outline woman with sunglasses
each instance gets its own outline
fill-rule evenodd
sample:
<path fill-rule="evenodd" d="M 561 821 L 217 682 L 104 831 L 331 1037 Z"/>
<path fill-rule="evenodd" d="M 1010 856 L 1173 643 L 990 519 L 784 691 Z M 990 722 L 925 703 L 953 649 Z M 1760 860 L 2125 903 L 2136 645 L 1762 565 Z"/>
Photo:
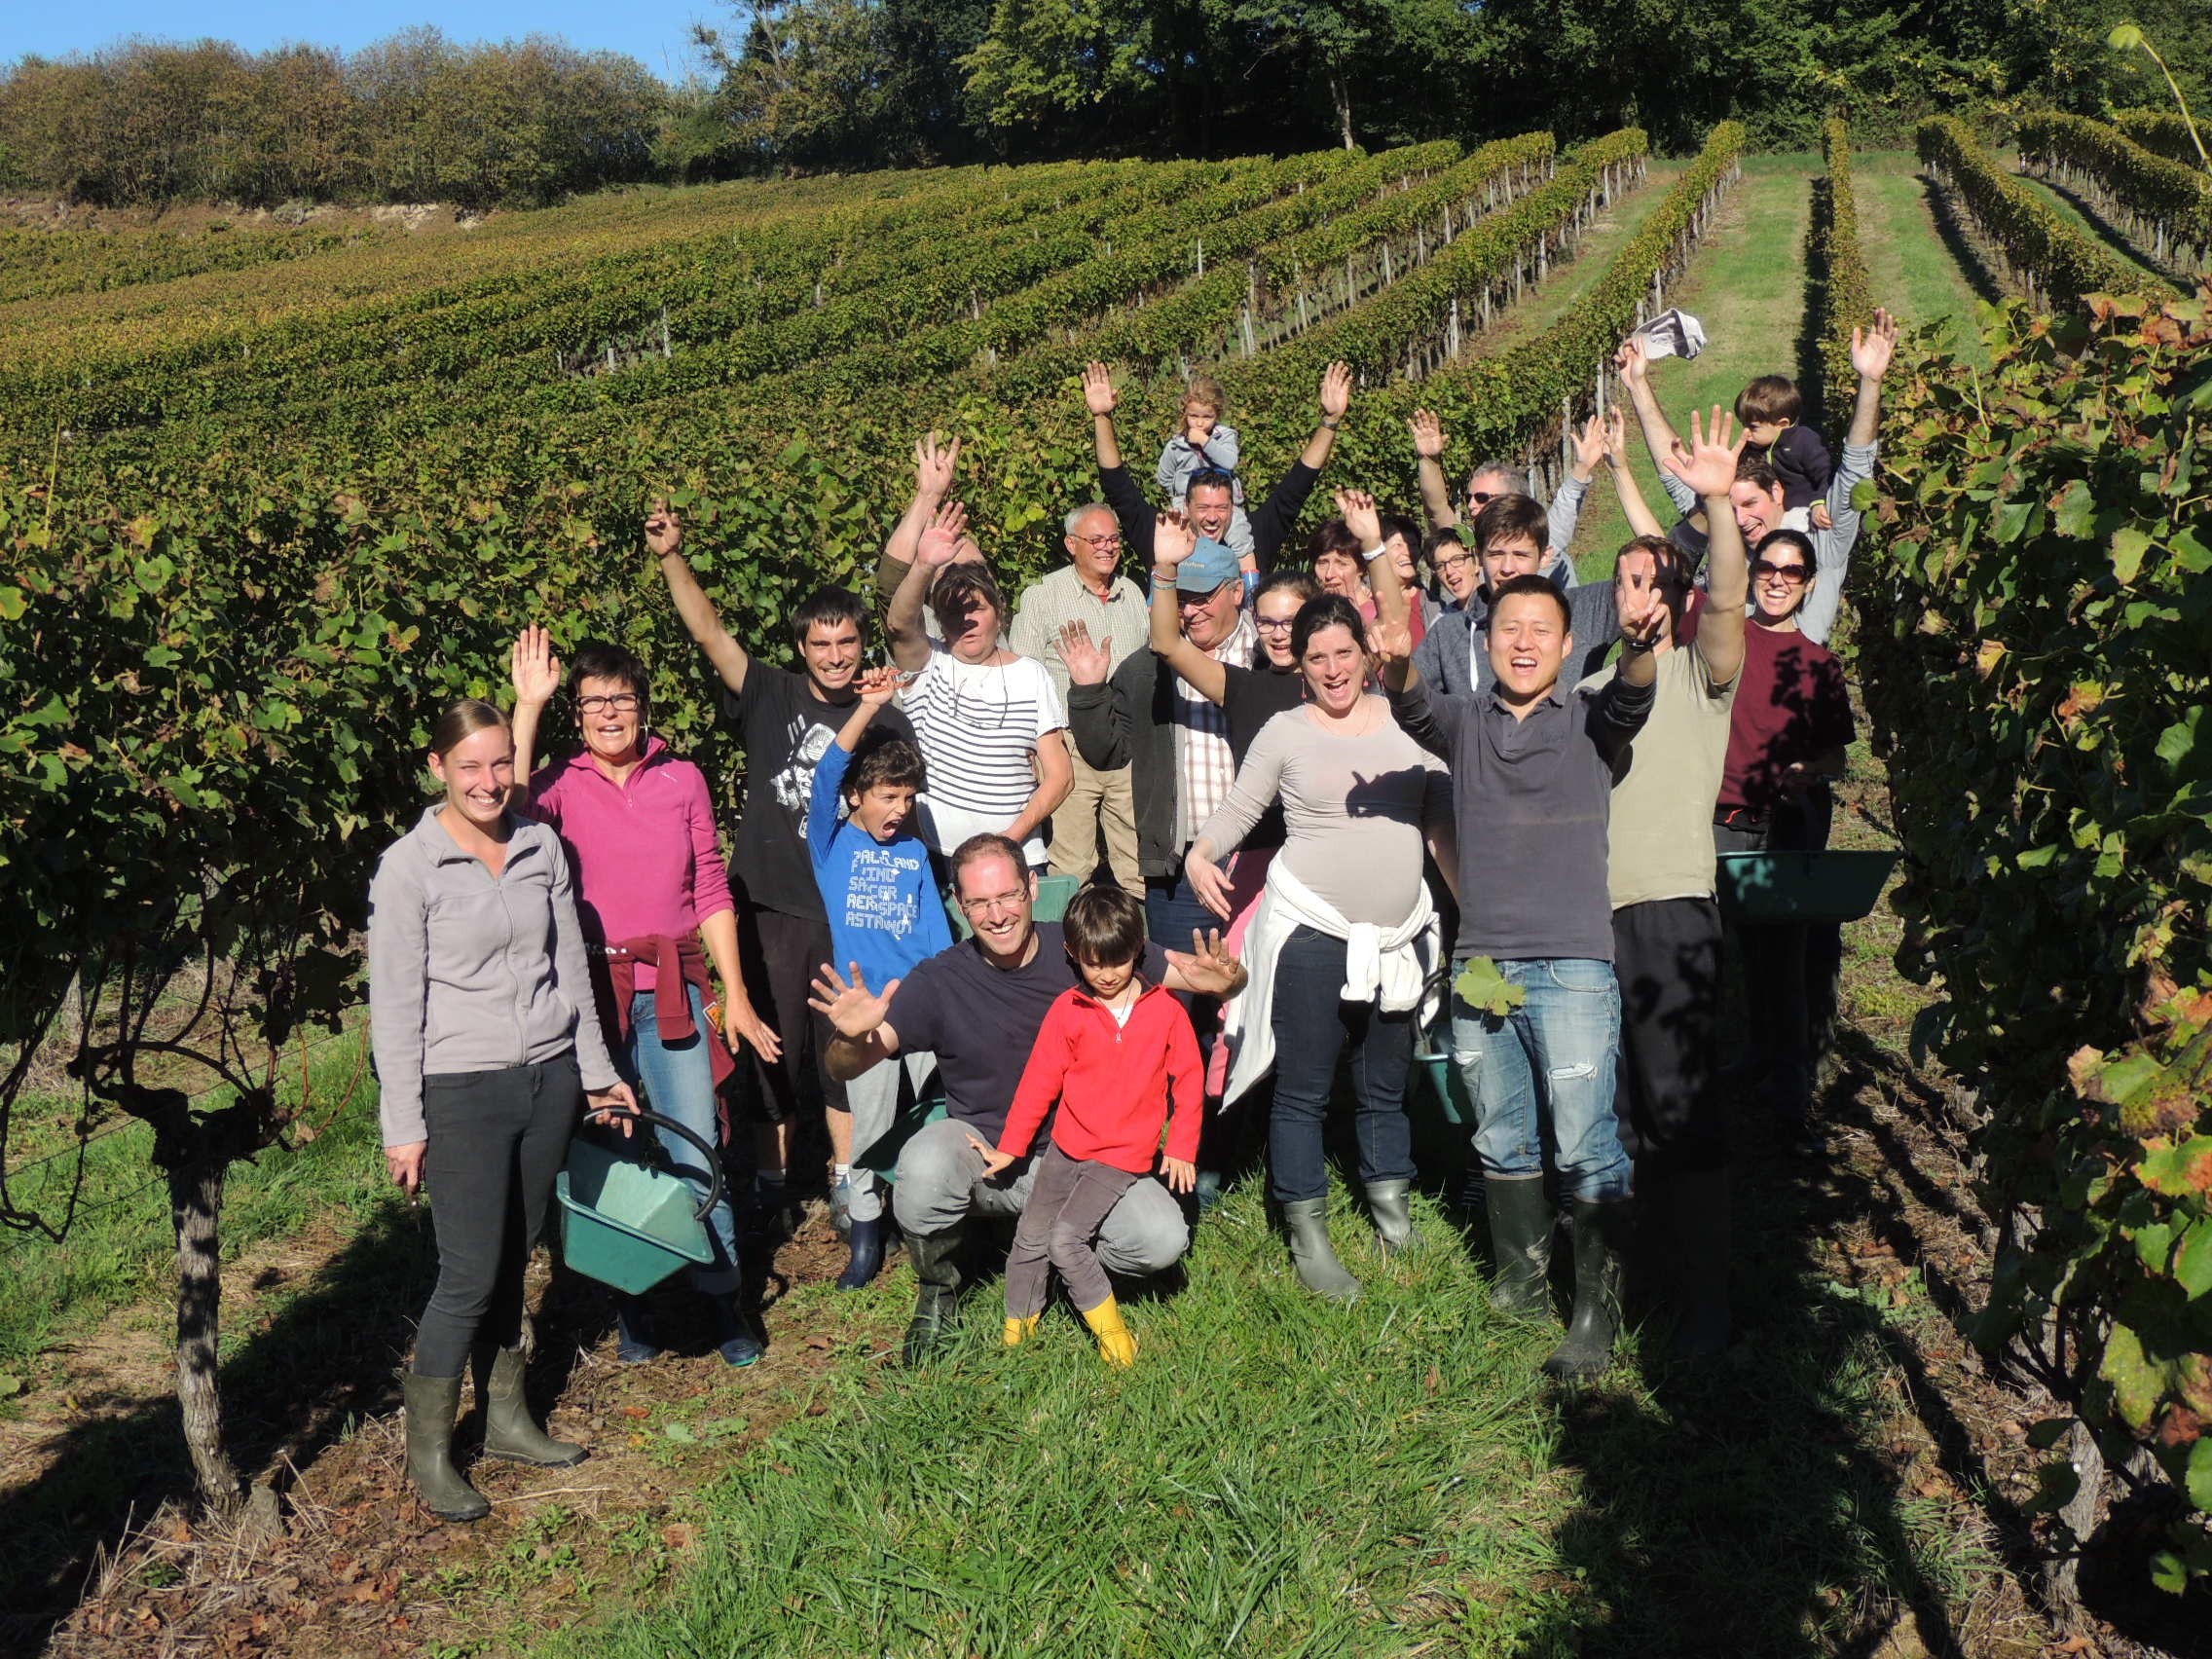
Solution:
<path fill-rule="evenodd" d="M 752 1009 L 741 974 L 737 916 L 704 775 L 646 730 L 648 680 L 643 661 L 619 646 L 588 642 L 576 653 L 566 683 L 582 747 L 532 777 L 538 727 L 563 676 L 545 630 L 526 627 L 512 651 L 517 811 L 556 830 L 574 868 L 579 919 L 590 949 L 601 1019 L 619 1069 L 645 1093 L 651 1109 L 719 1145 L 717 1086 L 736 1068 L 733 1055 L 749 1043 L 773 1061 L 780 1041 Z M 750 1365 L 765 1352 L 742 1312 L 736 1217 L 727 1194 L 706 1218 L 714 1259 L 690 1270 L 693 1285 L 710 1304 L 719 1356 L 730 1366 Z M 617 1358 L 643 1364 L 661 1350 L 645 1300 L 626 1296 L 618 1305 Z M 693 1144 L 665 1129 L 660 1137 L 673 1168 L 703 1200 L 713 1184 Z M 719 1029 L 710 1017 L 709 959 L 723 987 Z"/>
<path fill-rule="evenodd" d="M 1825 845 L 1830 812 L 1829 780 L 1842 775 L 1854 724 L 1844 675 L 1835 654 L 1804 635 L 1797 620 L 1816 573 L 1815 547 L 1803 533 L 1782 528 L 1760 540 L 1750 568 L 1752 602 L 1721 786 L 1715 808 L 1715 843 L 1719 853 L 1817 849 Z M 1807 927 L 1801 923 L 1742 927 L 1746 983 L 1762 1004 L 1745 1024 L 1754 1043 L 1751 1063 L 1785 1129 L 1801 1132 L 1808 1112 L 1812 1075 Z"/>

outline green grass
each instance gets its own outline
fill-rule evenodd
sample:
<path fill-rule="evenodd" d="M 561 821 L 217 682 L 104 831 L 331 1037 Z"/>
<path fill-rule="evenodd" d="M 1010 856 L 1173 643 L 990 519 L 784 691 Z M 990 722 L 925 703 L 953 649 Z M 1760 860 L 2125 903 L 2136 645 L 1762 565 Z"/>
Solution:
<path fill-rule="evenodd" d="M 0 1244 L 0 1371 L 29 1368 L 40 1352 L 91 1326 L 119 1306 L 166 1298 L 175 1277 L 175 1248 L 165 1182 L 150 1161 L 151 1130 L 134 1121 L 87 1144 L 79 1207 L 60 1242 L 36 1234 L 13 1235 Z M 255 1245 L 293 1235 L 318 1216 L 365 1217 L 379 1204 L 395 1201 L 380 1158 L 375 1081 L 363 1071 L 358 1091 L 323 1135 L 291 1151 L 273 1149 L 254 1162 L 234 1165 L 226 1186 L 221 1241 L 226 1264 Z M 10 1197 L 16 1206 L 60 1225 L 76 1176 L 74 1107 L 68 1102 L 31 1099 L 18 1103 L 12 1136 Z M 318 1097 L 334 1098 L 353 1073 L 362 1033 L 330 1042 L 314 1055 L 311 1076 Z"/>
<path fill-rule="evenodd" d="M 1862 250 L 1875 296 L 1896 314 L 1906 332 L 1947 320 L 1951 347 L 1962 359 L 1985 368 L 1988 354 L 1974 322 L 1976 303 L 1997 297 L 1977 264 L 1970 272 L 1947 246 L 1934 207 L 1933 185 L 1920 173 L 1916 156 L 1904 151 L 1854 152 L 1854 178 L 1861 222 Z"/>
<path fill-rule="evenodd" d="M 1683 277 L 1666 296 L 1666 303 L 1699 316 L 1709 335 L 1710 347 L 1694 360 L 1667 359 L 1653 366 L 1649 381 L 1663 408 L 1687 438 L 1690 409 L 1730 408 L 1746 382 L 1763 373 L 1780 373 L 1803 380 L 1797 343 L 1805 313 L 1805 240 L 1810 211 L 1810 187 L 1820 166 L 1817 156 L 1772 153 L 1745 158 L 1743 178 L 1729 192 Z M 1605 472 L 1600 470 L 1586 502 L 1572 550 L 1582 580 L 1607 580 L 1614 552 L 1631 535 Z M 1652 509 L 1667 524 L 1673 514 L 1631 415 L 1629 432 L 1636 475 Z M 1832 418 L 1822 427 L 1833 451 L 1840 449 L 1841 425 Z"/>
<path fill-rule="evenodd" d="M 2004 165 L 2013 170 L 2014 181 L 2040 196 L 2067 222 L 2094 242 L 2098 242 L 2142 275 L 2155 289 L 2168 289 L 2174 286 L 2172 278 L 2151 262 L 2118 227 L 2088 216 L 2078 203 L 2076 198 L 2037 178 L 2018 171 L 2018 158 L 2008 152 L 2000 156 Z"/>
<path fill-rule="evenodd" d="M 1888 1388 L 1881 1314 L 1802 1278 L 1785 1222 L 1764 1199 L 1750 1204 L 1746 1309 L 1769 1328 L 1717 1374 L 1691 1382 L 1626 1365 L 1601 1388 L 1556 1390 L 1537 1370 L 1557 1333 L 1500 1320 L 1483 1305 L 1484 1274 L 1438 1210 L 1419 1204 L 1421 1247 L 1388 1266 L 1374 1260 L 1364 1218 L 1340 1205 L 1336 1237 L 1368 1288 L 1352 1308 L 1324 1305 L 1298 1287 L 1251 1181 L 1201 1231 L 1186 1292 L 1128 1309 L 1143 1347 L 1134 1372 L 1108 1373 L 1073 1317 L 1055 1309 L 1029 1348 L 1000 1348 L 996 1285 L 971 1297 L 957 1354 L 922 1374 L 890 1373 L 859 1346 L 845 1352 L 826 1382 L 827 1410 L 793 1420 L 705 1494 L 712 1523 L 699 1559 L 661 1606 L 574 1630 L 545 1652 L 601 1659 L 686 1654 L 1519 1654 L 1798 1651 L 1816 1644 L 1862 1594 L 1917 1597 L 1958 1568 L 1944 1555 L 1945 1515 L 1915 1524 L 1896 1509 L 1869 1442 Z"/>

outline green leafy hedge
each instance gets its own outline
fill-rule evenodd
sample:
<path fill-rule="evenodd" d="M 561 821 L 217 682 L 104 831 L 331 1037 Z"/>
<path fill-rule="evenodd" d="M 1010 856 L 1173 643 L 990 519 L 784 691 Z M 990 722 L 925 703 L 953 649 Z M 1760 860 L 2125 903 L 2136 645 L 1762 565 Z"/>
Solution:
<path fill-rule="evenodd" d="M 1822 142 L 1826 173 L 1817 204 L 1812 264 L 1816 276 L 1823 403 L 1834 420 L 1852 394 L 1857 381 L 1850 354 L 1853 329 L 1870 324 L 1876 306 L 1861 244 L 1848 124 L 1833 117 L 1823 126 Z"/>
<path fill-rule="evenodd" d="M 1952 117 L 1937 117 L 1922 123 L 1915 135 L 1919 157 L 1958 198 L 2030 292 L 2066 305 L 2092 293 L 2126 294 L 2169 290 L 2068 223 L 2046 201 L 2002 170 L 1962 122 Z"/>
<path fill-rule="evenodd" d="M 2112 124 L 2132 141 L 2169 160 L 2200 167 L 2204 165 L 2188 123 L 2174 111 L 2159 109 L 2133 109 L 2114 112 Z"/>
<path fill-rule="evenodd" d="M 1894 377 L 1879 533 L 1862 551 L 1858 652 L 1869 710 L 1889 740 L 1891 790 L 1910 873 L 1895 902 L 1907 926 L 1899 966 L 1942 991 L 1914 1031 L 1984 1099 L 1985 1199 L 2004 1238 L 1977 1342 L 2026 1369 L 2092 1432 L 2109 1467 L 2143 1452 L 2171 1485 L 2176 1518 L 2153 1572 L 2169 1589 L 2212 1568 L 2212 540 L 2202 511 L 2212 461 L 2212 287 L 2185 300 L 2094 299 L 2085 313 L 2050 319 L 2010 302 L 1995 314 L 1987 372 L 1939 355 Z M 2076 1477 L 2061 1463 L 2046 1479 L 2045 1508 L 2070 1500 Z M 2072 1428 L 2063 1418 L 2037 1431 L 2046 1447 Z"/>
<path fill-rule="evenodd" d="M 2212 173 L 2172 161 L 2142 146 L 2112 126 L 2062 112 L 2039 112 L 2020 116 L 2016 124 L 2016 140 L 2024 166 L 2084 185 L 2131 223 L 2129 228 L 2152 244 L 2155 257 L 2200 265 L 2212 244 Z"/>

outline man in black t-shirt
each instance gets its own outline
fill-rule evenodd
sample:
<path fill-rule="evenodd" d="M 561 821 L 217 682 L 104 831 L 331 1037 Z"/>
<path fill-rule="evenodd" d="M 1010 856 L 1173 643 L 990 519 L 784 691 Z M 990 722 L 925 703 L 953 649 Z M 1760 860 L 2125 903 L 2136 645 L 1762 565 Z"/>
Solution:
<path fill-rule="evenodd" d="M 1026 1157 L 995 1179 L 984 1179 L 984 1153 L 997 1141 L 1049 1009 L 1061 994 L 1081 983 L 1057 925 L 1034 922 L 1035 878 L 1014 842 L 984 833 L 963 843 L 950 858 L 955 896 L 976 933 L 972 939 L 930 957 L 906 976 L 872 991 L 854 963 L 851 981 L 827 962 L 811 1002 L 837 1029 L 827 1059 L 831 1075 L 849 1079 L 901 1052 L 934 1052 L 947 1096 L 948 1118 L 918 1130 L 899 1153 L 893 1202 L 919 1282 L 917 1306 L 904 1342 L 907 1363 L 919 1364 L 936 1349 L 964 1284 L 959 1258 L 969 1216 L 1018 1217 L 1033 1186 L 1035 1161 Z M 1132 1277 L 1161 1272 L 1183 1254 L 1190 1235 L 1180 1208 L 1161 1183 L 1148 1177 L 1132 1185 L 1106 1218 L 1095 1250 L 1108 1270 Z M 1221 945 L 1219 933 L 1194 940 L 1191 954 L 1148 946 L 1140 973 L 1173 990 L 1227 997 L 1244 984 L 1244 970 Z"/>
<path fill-rule="evenodd" d="M 805 672 L 795 673 L 756 659 L 729 634 L 682 552 L 682 529 L 675 515 L 663 508 L 647 519 L 645 535 L 686 629 L 704 650 L 721 682 L 720 715 L 739 734 L 748 766 L 745 801 L 729 868 L 738 883 L 741 965 L 754 1008 L 780 1038 L 780 1052 L 754 1053 L 749 1093 L 763 1121 L 756 1132 L 757 1210 L 780 1216 L 792 1132 L 807 1075 L 819 1066 L 833 1033 L 826 1020 L 807 1010 L 807 988 L 814 970 L 830 955 L 830 930 L 807 850 L 807 820 L 815 767 L 858 700 L 852 683 L 863 663 L 866 610 L 858 596 L 835 588 L 818 588 L 789 619 Z M 843 1086 L 822 1065 L 817 1074 L 839 1177 L 850 1162 L 852 1131 Z M 873 726 L 911 740 L 911 727 L 896 709 L 879 712 Z M 841 1178 L 831 1189 L 841 1228 L 845 1217 Z"/>

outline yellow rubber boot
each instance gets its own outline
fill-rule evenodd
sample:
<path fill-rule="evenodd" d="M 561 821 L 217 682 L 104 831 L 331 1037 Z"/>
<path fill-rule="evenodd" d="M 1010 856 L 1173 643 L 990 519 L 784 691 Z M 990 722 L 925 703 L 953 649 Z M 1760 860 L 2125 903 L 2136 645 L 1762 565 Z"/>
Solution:
<path fill-rule="evenodd" d="M 1003 1344 L 1010 1348 L 1019 1346 L 1034 1334 L 1041 1318 L 1041 1314 L 1024 1316 L 1008 1315 L 1004 1321 Z"/>
<path fill-rule="evenodd" d="M 1102 1360 L 1109 1365 L 1126 1368 L 1134 1364 L 1137 1348 L 1136 1340 L 1124 1321 L 1115 1299 L 1110 1295 L 1096 1307 L 1081 1312 L 1083 1319 L 1097 1338 Z"/>

